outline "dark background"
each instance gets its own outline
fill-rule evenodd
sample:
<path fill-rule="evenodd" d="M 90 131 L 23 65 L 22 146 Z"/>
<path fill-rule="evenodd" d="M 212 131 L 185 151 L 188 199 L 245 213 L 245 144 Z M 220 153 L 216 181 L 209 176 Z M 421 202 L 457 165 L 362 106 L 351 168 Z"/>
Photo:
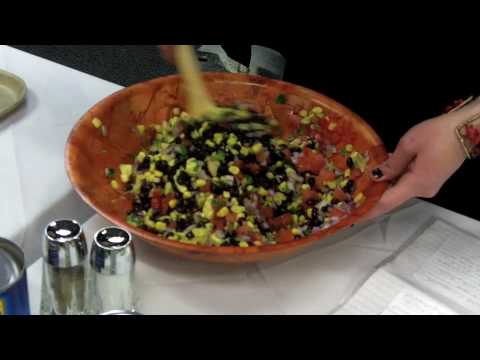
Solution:
<path fill-rule="evenodd" d="M 398 40 L 387 42 L 361 38 L 352 39 L 340 42 L 320 43 L 309 46 L 290 44 L 264 44 L 280 51 L 287 59 L 285 80 L 311 88 L 331 97 L 355 111 L 374 127 L 384 141 L 389 151 L 393 151 L 400 137 L 412 126 L 421 121 L 440 114 L 446 106 L 454 100 L 472 95 L 480 95 L 480 73 L 478 69 L 478 57 L 456 51 L 448 51 L 445 42 L 435 39 Z M 12 45 L 17 48 L 118 84 L 125 86 L 160 76 L 175 73 L 175 68 L 162 59 L 154 45 Z M 475 160 L 466 163 L 445 185 L 437 196 L 429 201 L 449 209 L 480 220 L 480 207 L 478 203 L 479 161 Z M 228 54 L 245 65 L 249 56 L 249 45 L 225 45 Z M 223 71 L 222 65 L 213 63 L 204 65 L 204 70 Z"/>

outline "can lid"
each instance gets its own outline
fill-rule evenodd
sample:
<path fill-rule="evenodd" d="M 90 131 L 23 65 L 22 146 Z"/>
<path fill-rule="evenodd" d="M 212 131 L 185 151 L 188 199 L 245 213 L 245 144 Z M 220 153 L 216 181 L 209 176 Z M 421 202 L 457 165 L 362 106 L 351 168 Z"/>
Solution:
<path fill-rule="evenodd" d="M 46 236 L 49 241 L 60 242 L 64 242 L 72 240 L 77 238 L 81 235 L 82 231 L 81 227 L 77 221 L 64 219 L 62 220 L 56 220 L 49 223 L 46 228 L 45 231 Z"/>
<path fill-rule="evenodd" d="M 143 315 L 135 311 L 119 310 L 114 310 L 112 311 L 106 312 L 99 315 L 138 315 Z"/>
<path fill-rule="evenodd" d="M 131 242 L 132 238 L 130 233 L 120 228 L 116 227 L 109 227 L 99 230 L 95 235 L 95 243 L 100 247 L 107 250 L 119 250 L 124 248 L 128 246 Z"/>
<path fill-rule="evenodd" d="M 5 289 L 7 289 L 13 284 L 22 276 L 23 268 L 19 258 L 19 254 L 18 252 L 22 251 L 16 247 L 13 243 L 7 240 L 0 238 L 0 293 Z"/>

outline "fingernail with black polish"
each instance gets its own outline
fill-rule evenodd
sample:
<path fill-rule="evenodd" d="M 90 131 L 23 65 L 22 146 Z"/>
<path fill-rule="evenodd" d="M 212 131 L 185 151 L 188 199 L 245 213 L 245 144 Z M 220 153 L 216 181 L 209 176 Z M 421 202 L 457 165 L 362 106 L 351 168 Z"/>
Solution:
<path fill-rule="evenodd" d="M 375 179 L 379 179 L 383 177 L 384 176 L 383 171 L 379 168 L 377 168 L 372 171 L 372 175 Z"/>

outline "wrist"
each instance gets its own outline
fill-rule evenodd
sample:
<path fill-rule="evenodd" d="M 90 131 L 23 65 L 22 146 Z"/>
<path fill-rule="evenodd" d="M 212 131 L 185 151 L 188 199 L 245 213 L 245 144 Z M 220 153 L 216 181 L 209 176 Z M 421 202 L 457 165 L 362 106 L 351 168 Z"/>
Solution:
<path fill-rule="evenodd" d="M 447 131 L 457 138 L 458 146 L 468 159 L 474 158 L 480 155 L 480 98 L 475 98 L 471 97 L 464 101 L 457 101 L 447 114 L 442 115 L 440 120 L 444 123 L 447 128 Z"/>

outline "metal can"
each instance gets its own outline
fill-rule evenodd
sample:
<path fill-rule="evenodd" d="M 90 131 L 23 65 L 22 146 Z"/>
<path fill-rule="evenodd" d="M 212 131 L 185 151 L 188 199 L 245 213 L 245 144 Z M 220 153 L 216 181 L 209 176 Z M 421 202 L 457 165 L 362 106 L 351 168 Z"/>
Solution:
<path fill-rule="evenodd" d="M 14 243 L 0 237 L 0 315 L 30 315 L 30 307 L 29 303 L 27 279 L 25 264 L 24 254 L 21 248 Z"/>
<path fill-rule="evenodd" d="M 60 315 L 76 315 L 85 313 L 86 307 L 86 266 L 87 246 L 85 237 L 82 229 L 79 223 L 74 220 L 64 219 L 50 222 L 46 227 L 43 242 L 43 256 L 42 305 L 42 313 Z"/>
<path fill-rule="evenodd" d="M 93 242 L 90 255 L 90 263 L 91 275 L 89 279 L 89 314 L 99 314 L 120 309 L 124 309 L 131 312 L 134 308 L 134 280 L 135 252 L 131 234 L 123 229 L 116 227 L 106 227 L 98 231 L 94 236 Z"/>

